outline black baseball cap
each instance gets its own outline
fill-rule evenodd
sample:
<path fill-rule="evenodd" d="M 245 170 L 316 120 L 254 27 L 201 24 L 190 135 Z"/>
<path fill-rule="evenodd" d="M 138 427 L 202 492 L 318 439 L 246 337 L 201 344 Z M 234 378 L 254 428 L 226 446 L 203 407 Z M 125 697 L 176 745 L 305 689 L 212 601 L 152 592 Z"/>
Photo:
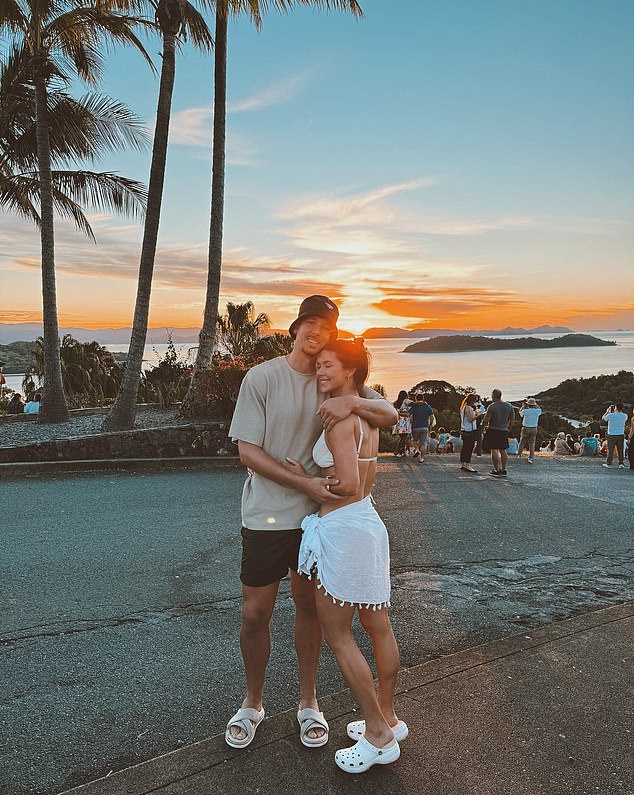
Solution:
<path fill-rule="evenodd" d="M 337 334 L 336 325 L 339 313 L 337 306 L 328 297 L 321 295 L 312 295 L 303 300 L 299 308 L 298 316 L 292 323 L 289 328 L 289 334 L 295 339 L 296 329 L 304 318 L 318 316 L 332 321 L 335 327 L 333 336 L 336 340 Z"/>

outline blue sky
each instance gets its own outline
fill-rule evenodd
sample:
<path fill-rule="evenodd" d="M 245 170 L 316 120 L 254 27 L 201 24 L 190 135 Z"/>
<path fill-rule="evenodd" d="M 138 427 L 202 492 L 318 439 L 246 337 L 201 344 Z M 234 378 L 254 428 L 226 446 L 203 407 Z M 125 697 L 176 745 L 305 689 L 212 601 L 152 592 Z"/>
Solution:
<path fill-rule="evenodd" d="M 634 187 L 634 57 L 634 4 L 629 0 L 440 1 L 436 0 L 361 0 L 365 19 L 303 9 L 284 16 L 269 13 L 259 33 L 244 18 L 229 25 L 228 156 L 226 187 L 225 261 L 221 301 L 253 300 L 278 328 L 287 325 L 303 295 L 322 291 L 341 302 L 342 326 L 358 332 L 369 325 L 474 328 L 562 323 L 578 329 L 634 328 Z M 171 138 L 151 316 L 152 325 L 199 326 L 203 306 L 209 212 L 212 61 L 185 46 L 178 60 Z M 58 225 L 58 295 L 62 323 L 94 326 L 131 324 L 141 232 L 138 224 L 117 218 L 94 217 L 97 248 L 64 223 Z M 0 257 L 3 284 L 0 320 L 34 319 L 40 310 L 37 233 L 23 222 L 1 215 L 0 232 L 10 245 Z M 115 53 L 103 89 L 128 104 L 152 126 L 158 82 L 135 54 Z M 101 164 L 147 182 L 149 156 L 129 152 Z M 148 49 L 158 54 L 158 39 Z"/>

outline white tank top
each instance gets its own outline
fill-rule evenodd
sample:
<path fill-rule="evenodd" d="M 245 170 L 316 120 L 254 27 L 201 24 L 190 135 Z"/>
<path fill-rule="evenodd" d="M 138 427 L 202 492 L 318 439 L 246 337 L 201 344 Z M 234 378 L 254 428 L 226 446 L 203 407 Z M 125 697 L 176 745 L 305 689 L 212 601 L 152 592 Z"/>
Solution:
<path fill-rule="evenodd" d="M 467 431 L 475 431 L 477 428 L 477 418 L 470 422 L 467 418 L 466 413 L 466 405 L 461 412 L 461 429 Z"/>
<path fill-rule="evenodd" d="M 323 469 L 330 467 L 334 465 L 334 460 L 331 452 L 326 443 L 324 430 L 314 445 L 312 453 L 313 459 L 318 466 Z M 358 417 L 359 425 L 359 441 L 357 447 L 357 457 L 360 462 L 369 462 L 376 461 L 378 457 L 366 458 L 360 458 L 359 454 L 362 444 L 364 435 L 362 422 L 360 417 Z"/>

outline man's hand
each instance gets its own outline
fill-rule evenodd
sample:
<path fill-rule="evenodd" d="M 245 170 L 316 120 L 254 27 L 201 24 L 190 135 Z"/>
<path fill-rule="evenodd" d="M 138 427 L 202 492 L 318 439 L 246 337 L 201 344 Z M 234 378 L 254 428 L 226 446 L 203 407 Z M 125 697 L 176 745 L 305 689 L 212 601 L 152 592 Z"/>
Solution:
<path fill-rule="evenodd" d="M 302 490 L 315 501 L 320 503 L 327 502 L 335 502 L 341 500 L 341 496 L 330 491 L 331 487 L 339 485 L 340 481 L 333 476 L 321 477 L 315 477 L 308 475 L 300 463 L 288 457 L 282 463 L 285 468 L 297 475 L 305 479 L 301 486 Z"/>
<path fill-rule="evenodd" d="M 358 398 L 353 395 L 347 395 L 327 399 L 323 402 L 317 412 L 321 420 L 322 426 L 325 431 L 329 431 L 333 426 L 353 413 L 358 402 Z"/>
<path fill-rule="evenodd" d="M 286 461 L 281 462 L 284 467 L 299 476 L 310 477 L 306 471 L 299 462 L 286 456 Z"/>

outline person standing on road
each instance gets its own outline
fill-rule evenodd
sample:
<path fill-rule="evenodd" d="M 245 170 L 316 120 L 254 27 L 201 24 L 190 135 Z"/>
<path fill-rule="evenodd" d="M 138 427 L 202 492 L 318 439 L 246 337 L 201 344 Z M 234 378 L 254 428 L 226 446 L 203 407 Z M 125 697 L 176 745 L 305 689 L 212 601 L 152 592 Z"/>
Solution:
<path fill-rule="evenodd" d="M 317 513 L 307 516 L 302 523 L 303 535 L 299 553 L 299 572 L 317 580 L 316 604 L 324 638 L 334 653 L 341 672 L 361 708 L 363 719 L 348 723 L 347 733 L 356 743 L 335 753 L 335 762 L 345 773 L 363 773 L 375 764 L 388 764 L 397 760 L 401 754 L 398 741 L 407 738 L 409 727 L 394 714 L 394 697 L 399 661 L 398 649 L 387 611 L 390 595 L 389 544 L 387 530 L 372 503 L 370 494 L 375 479 L 379 432 L 360 417 L 351 415 L 320 435 L 311 454 L 323 476 L 334 478 L 329 491 L 342 497 L 340 503 L 324 502 Z M 316 373 L 320 391 L 335 396 L 360 396 L 368 373 L 369 357 L 362 340 L 336 340 L 328 343 L 317 358 Z M 372 671 L 352 636 L 352 624 L 355 612 L 372 641 L 378 676 L 378 694 L 375 688 Z M 289 466 L 300 475 L 307 476 L 300 466 L 290 461 Z"/>
<path fill-rule="evenodd" d="M 412 427 L 411 422 L 411 408 L 412 402 L 409 398 L 406 390 L 401 390 L 398 395 L 397 400 L 392 404 L 398 413 L 397 421 L 392 430 L 392 434 L 398 436 L 397 446 L 394 452 L 395 457 L 402 457 L 409 454 Z"/>
<path fill-rule="evenodd" d="M 483 430 L 482 432 L 484 417 L 486 412 L 486 408 L 482 401 L 480 396 L 476 394 L 476 401 L 473 406 L 473 407 L 477 413 L 477 419 L 475 451 L 477 457 L 482 456 L 482 440 Z"/>
<path fill-rule="evenodd" d="M 498 389 L 494 389 L 491 395 L 492 401 L 487 408 L 484 421 L 485 433 L 483 445 L 485 452 L 490 452 L 493 466 L 491 474 L 496 477 L 507 476 L 506 468 L 508 457 L 507 451 L 509 444 L 509 435 L 514 418 L 514 407 L 509 403 L 501 400 L 502 392 Z"/>
<path fill-rule="evenodd" d="M 528 463 L 532 465 L 535 455 L 535 450 L 538 422 L 542 411 L 533 397 L 525 398 L 519 411 L 520 416 L 522 419 L 522 425 L 517 455 L 521 459 L 524 447 L 528 448 Z"/>
<path fill-rule="evenodd" d="M 391 427 L 398 417 L 395 409 L 377 393 L 366 388 L 365 397 L 349 395 L 328 399 L 318 391 L 314 373 L 316 357 L 327 343 L 337 337 L 338 308 L 325 296 L 313 295 L 303 301 L 289 331 L 294 340 L 292 353 L 259 364 L 248 371 L 241 386 L 229 434 L 238 444 L 240 459 L 249 469 L 242 496 L 242 615 L 240 642 L 246 678 L 246 695 L 239 710 L 229 721 L 225 735 L 227 744 L 235 748 L 245 748 L 250 744 L 264 715 L 262 703 L 265 674 L 270 652 L 270 622 L 281 580 L 290 572 L 291 593 L 295 604 L 295 645 L 299 668 L 300 692 L 298 716 L 301 742 L 308 747 L 323 746 L 328 740 L 328 723 L 319 709 L 316 697 L 316 679 L 321 635 L 315 602 L 314 584 L 297 574 L 302 519 L 320 504 L 337 504 L 343 499 L 328 489 L 338 481 L 320 475 L 310 452 L 322 429 L 329 431 L 340 421 L 354 413 L 373 426 Z M 284 465 L 290 459 L 300 463 L 308 475 L 298 475 Z"/>
<path fill-rule="evenodd" d="M 0 360 L 0 400 L 2 399 L 4 388 L 6 384 L 6 379 L 3 373 L 4 362 Z"/>
<path fill-rule="evenodd" d="M 476 407 L 478 400 L 477 396 L 473 393 L 468 393 L 463 400 L 460 408 L 461 428 L 461 433 L 463 444 L 460 454 L 461 470 L 476 474 L 477 470 L 471 464 L 471 459 L 474 447 L 476 445 L 478 436 L 478 420 L 480 413 Z"/>
<path fill-rule="evenodd" d="M 412 437 L 415 449 L 413 455 L 418 456 L 420 464 L 424 462 L 423 455 L 427 452 L 430 420 L 434 415 L 433 408 L 428 404 L 426 396 L 422 393 L 416 393 L 414 401 L 411 406 L 412 420 Z"/>
<path fill-rule="evenodd" d="M 602 466 L 607 467 L 611 466 L 613 460 L 614 450 L 616 447 L 619 463 L 619 468 L 625 468 L 624 463 L 624 452 L 625 424 L 628 418 L 626 413 L 623 410 L 623 404 L 619 402 L 610 406 L 602 419 L 607 422 L 607 460 Z"/>

